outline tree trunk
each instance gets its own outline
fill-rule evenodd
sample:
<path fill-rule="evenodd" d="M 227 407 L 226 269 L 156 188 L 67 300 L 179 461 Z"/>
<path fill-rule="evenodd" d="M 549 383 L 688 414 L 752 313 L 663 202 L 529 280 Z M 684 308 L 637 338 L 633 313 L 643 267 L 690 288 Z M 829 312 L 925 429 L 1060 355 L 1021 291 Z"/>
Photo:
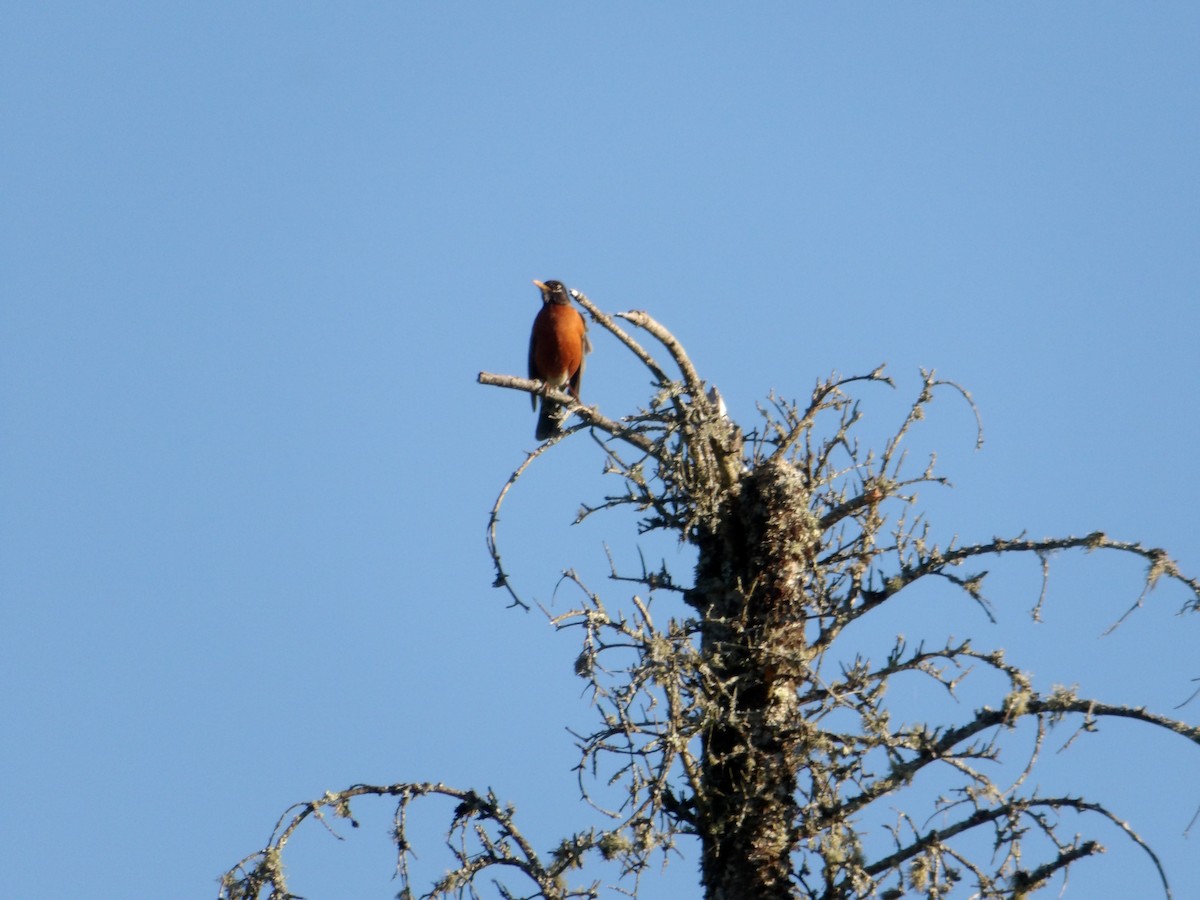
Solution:
<path fill-rule="evenodd" d="M 797 843 L 796 749 L 803 736 L 795 685 L 806 659 L 804 576 L 820 534 L 808 508 L 807 495 L 797 469 L 782 461 L 765 463 L 743 476 L 740 489 L 732 490 L 716 525 L 700 536 L 695 602 L 704 617 L 702 650 L 711 673 L 708 721 L 704 736 L 703 792 L 697 800 L 704 886 L 708 900 L 768 900 L 797 897 L 797 888 L 792 879 L 791 854 Z"/>

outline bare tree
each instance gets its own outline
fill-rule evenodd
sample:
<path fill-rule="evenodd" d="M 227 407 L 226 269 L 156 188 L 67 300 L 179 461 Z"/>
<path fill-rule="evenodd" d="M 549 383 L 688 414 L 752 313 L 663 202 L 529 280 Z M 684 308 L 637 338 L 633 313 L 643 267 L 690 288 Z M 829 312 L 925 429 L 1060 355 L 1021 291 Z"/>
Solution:
<path fill-rule="evenodd" d="M 579 735 L 582 796 L 605 814 L 605 823 L 566 836 L 549 852 L 539 852 L 522 833 L 509 806 L 493 795 L 431 783 L 358 785 L 294 807 L 283 815 L 264 849 L 246 858 L 222 878 L 221 898 L 290 897 L 280 856 L 287 841 L 308 818 L 351 817 L 351 801 L 364 796 L 397 797 L 394 832 L 402 897 L 476 896 L 484 873 L 502 897 L 599 897 L 602 884 L 584 876 L 586 862 L 596 857 L 618 863 L 628 894 L 655 857 L 686 841 L 699 842 L 704 895 L 709 898 L 943 898 L 961 882 L 978 898 L 1025 898 L 1081 859 L 1103 851 L 1099 841 L 1074 832 L 1082 816 L 1111 822 L 1150 857 L 1169 898 L 1168 879 L 1152 849 L 1115 813 L 1086 798 L 1038 793 L 1029 779 L 1051 729 L 1069 720 L 1084 731 L 1113 716 L 1174 733 L 1200 746 L 1200 729 L 1142 708 L 1110 704 L 1061 687 L 1044 694 L 1001 650 L 977 650 L 969 640 L 911 646 L 900 637 L 882 660 L 863 657 L 841 637 L 847 628 L 921 582 L 941 580 L 962 591 L 991 616 L 981 564 L 987 557 L 1033 556 L 1046 576 L 1052 556 L 1065 550 L 1111 551 L 1144 559 L 1148 571 L 1133 610 L 1164 577 L 1188 589 L 1184 612 L 1200 609 L 1200 582 L 1183 576 L 1165 552 L 1098 533 L 1033 540 L 1022 535 L 975 544 L 939 546 L 916 504 L 916 487 L 943 482 L 931 463 L 910 473 L 904 442 L 940 391 L 951 391 L 975 409 L 967 392 L 927 371 L 902 423 L 879 450 L 863 449 L 855 436 L 861 413 L 851 390 L 864 383 L 892 384 L 882 367 L 864 376 L 820 380 L 805 403 L 771 398 L 748 440 L 670 332 L 642 311 L 608 316 L 577 291 L 574 298 L 650 371 L 657 390 L 644 409 L 615 420 L 537 381 L 481 372 L 480 383 L 547 395 L 579 416 L 580 422 L 532 452 L 505 484 L 492 510 L 488 538 L 499 587 L 508 591 L 513 606 L 530 607 L 512 587 L 497 541 L 498 511 L 528 466 L 566 437 L 589 431 L 622 487 L 580 515 L 624 507 L 636 509 L 641 530 L 672 533 L 696 548 L 696 570 L 685 580 L 663 566 L 610 576 L 646 590 L 615 605 L 568 572 L 583 599 L 576 609 L 551 617 L 552 625 L 581 635 L 576 672 L 587 684 L 599 719 L 593 731 Z M 953 694 L 968 673 L 994 686 L 994 698 L 955 721 L 895 721 L 884 695 L 893 680 L 916 675 Z M 410 883 L 407 814 L 413 800 L 434 795 L 453 801 L 447 836 L 456 867 L 423 890 Z M 884 804 L 933 772 L 952 785 L 919 809 L 887 814 Z M 1007 737 L 1027 725 L 1035 737 L 1015 775 L 998 764 Z M 861 825 L 867 815 L 890 816 L 888 845 L 867 847 Z M 654 338 L 670 358 L 670 371 L 615 320 L 630 322 Z M 677 595 L 676 615 L 657 620 L 649 598 L 661 592 Z M 619 802 L 607 805 L 594 786 L 617 786 Z"/>

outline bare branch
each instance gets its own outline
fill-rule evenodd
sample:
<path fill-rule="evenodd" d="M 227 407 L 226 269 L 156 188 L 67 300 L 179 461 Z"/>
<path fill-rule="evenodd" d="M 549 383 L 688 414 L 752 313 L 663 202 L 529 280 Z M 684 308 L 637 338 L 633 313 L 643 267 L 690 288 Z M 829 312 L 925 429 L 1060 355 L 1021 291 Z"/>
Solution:
<path fill-rule="evenodd" d="M 922 555 L 916 564 L 902 567 L 898 574 L 888 579 L 881 597 L 871 598 L 877 604 L 929 574 L 946 575 L 946 569 L 978 556 L 1028 552 L 1042 557 L 1065 549 L 1084 548 L 1088 550 L 1109 549 L 1141 556 L 1150 562 L 1143 591 L 1134 606 L 1122 616 L 1121 621 L 1134 609 L 1140 606 L 1145 597 L 1161 577 L 1166 576 L 1181 583 L 1190 589 L 1194 595 L 1193 604 L 1200 599 L 1200 581 L 1182 576 L 1175 563 L 1161 549 L 1145 547 L 1139 543 L 1112 540 L 1100 531 L 1082 537 L 1047 538 L 1039 540 L 993 538 L 991 542 L 939 551 L 935 548 L 927 554 Z M 964 585 L 981 576 L 961 580 Z"/>
<path fill-rule="evenodd" d="M 572 295 L 596 322 L 616 336 L 653 374 L 659 386 L 668 386 L 672 380 L 646 350 L 608 315 L 595 306 L 586 295 L 577 290 L 571 290 Z"/>
<path fill-rule="evenodd" d="M 615 437 L 625 441 L 648 453 L 654 453 L 655 443 L 627 426 L 603 416 L 597 408 L 583 405 L 567 392 L 550 387 L 541 381 L 484 372 L 480 372 L 477 377 L 477 383 L 523 391 L 540 396 L 545 396 L 567 407 L 569 413 L 578 414 L 588 426 L 597 428 Z"/>
<path fill-rule="evenodd" d="M 350 814 L 350 801 L 362 796 L 399 797 L 393 835 L 399 852 L 397 870 L 404 896 L 411 896 L 411 882 L 407 861 L 412 852 L 407 833 L 407 809 L 412 800 L 427 796 L 439 796 L 457 801 L 451 820 L 449 846 L 460 866 L 441 877 L 425 896 L 429 898 L 460 896 L 482 872 L 498 867 L 518 872 L 535 885 L 539 896 L 554 900 L 578 897 L 598 898 L 597 885 L 571 889 L 562 880 L 564 873 L 577 866 L 578 858 L 598 846 L 599 837 L 593 833 L 576 835 L 556 851 L 554 861 L 544 863 L 516 825 L 512 808 L 501 803 L 491 791 L 483 794 L 434 782 L 383 785 L 358 784 L 339 792 L 328 792 L 317 800 L 292 807 L 299 811 L 281 820 L 264 850 L 247 858 L 223 876 L 219 900 L 257 900 L 265 889 L 272 898 L 296 897 L 288 891 L 283 875 L 282 851 L 293 834 L 310 816 L 321 819 L 327 811 L 356 825 Z"/>
<path fill-rule="evenodd" d="M 620 317 L 647 331 L 664 345 L 680 369 L 686 389 L 695 402 L 706 402 L 706 393 L 701 380 L 679 341 L 665 328 L 644 311 L 629 311 L 615 314 Z"/>

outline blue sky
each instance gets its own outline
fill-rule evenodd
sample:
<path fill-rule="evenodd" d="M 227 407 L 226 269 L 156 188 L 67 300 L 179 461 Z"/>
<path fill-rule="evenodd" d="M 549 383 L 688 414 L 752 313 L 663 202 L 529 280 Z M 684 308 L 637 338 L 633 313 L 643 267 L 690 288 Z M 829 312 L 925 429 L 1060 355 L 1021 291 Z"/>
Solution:
<path fill-rule="evenodd" d="M 802 398 L 819 376 L 888 364 L 899 390 L 864 392 L 867 436 L 887 433 L 929 366 L 974 392 L 988 441 L 975 453 L 972 415 L 948 394 L 913 439 L 916 458 L 934 449 L 956 488 L 922 497 L 941 534 L 974 541 L 1027 530 L 1034 536 L 1094 531 L 1168 548 L 1190 574 L 1200 573 L 1194 452 L 1199 443 L 1200 9 L 1187 3 L 839 4 L 116 4 L 6 4 L 0 29 L 0 404 L 0 635 L 3 894 L 13 897 L 215 897 L 218 874 L 262 843 L 285 806 L 360 781 L 437 781 L 496 790 L 514 803 L 541 848 L 581 822 L 569 733 L 592 720 L 571 668 L 575 644 L 494 592 L 483 532 L 495 493 L 535 441 L 527 398 L 473 383 L 478 370 L 521 373 L 538 294 L 529 279 L 561 278 L 609 310 L 643 308 L 668 325 L 750 428 L 768 391 Z M 1033 561 L 993 565 L 997 626 L 960 598 L 913 596 L 873 636 L 968 634 L 1034 673 L 1037 686 L 1076 682 L 1098 698 L 1170 711 L 1195 688 L 1197 620 L 1175 616 L 1187 595 L 1167 584 L 1116 634 L 1098 636 L 1138 596 L 1141 564 L 1096 555 L 1057 559 L 1042 626 L 1029 623 L 1038 570 Z M 510 498 L 500 535 L 518 590 L 561 611 L 573 598 L 555 583 L 569 565 L 618 604 L 625 588 L 605 583 L 604 541 L 622 562 L 638 558 L 632 523 L 617 516 L 570 527 L 576 509 L 606 490 L 596 447 L 584 437 L 556 447 Z M 1178 897 L 1200 896 L 1195 841 L 1182 835 L 1200 800 L 1195 747 L 1136 729 L 1110 726 L 1066 756 L 1048 752 L 1044 788 L 1102 798 L 1160 849 Z M 386 805 L 361 805 L 364 828 L 340 844 L 315 828 L 290 846 L 294 890 L 308 897 L 392 897 Z M 1097 828 L 1109 854 L 1074 869 L 1066 897 L 1139 897 L 1154 872 L 1117 834 Z M 599 334 L 583 387 L 586 400 L 617 416 L 643 402 L 648 379 L 611 339 Z M 643 896 L 681 896 L 695 880 L 687 858 Z M 425 865 L 438 870 L 436 816 L 429 816 Z M 686 574 L 688 554 L 647 541 Z M 1197 702 L 1175 713 L 1200 722 Z"/>

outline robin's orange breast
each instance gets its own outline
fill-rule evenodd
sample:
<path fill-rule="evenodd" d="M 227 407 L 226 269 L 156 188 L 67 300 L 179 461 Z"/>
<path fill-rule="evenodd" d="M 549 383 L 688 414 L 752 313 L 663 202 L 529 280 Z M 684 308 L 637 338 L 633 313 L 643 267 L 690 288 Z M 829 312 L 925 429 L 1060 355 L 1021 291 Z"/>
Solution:
<path fill-rule="evenodd" d="M 533 328 L 531 360 L 534 370 L 531 374 L 537 378 L 557 386 L 569 385 L 570 393 L 579 398 L 579 385 L 576 376 L 583 363 L 586 339 L 585 335 L 586 325 L 582 315 L 572 307 L 555 303 L 545 304 L 535 319 Z"/>

